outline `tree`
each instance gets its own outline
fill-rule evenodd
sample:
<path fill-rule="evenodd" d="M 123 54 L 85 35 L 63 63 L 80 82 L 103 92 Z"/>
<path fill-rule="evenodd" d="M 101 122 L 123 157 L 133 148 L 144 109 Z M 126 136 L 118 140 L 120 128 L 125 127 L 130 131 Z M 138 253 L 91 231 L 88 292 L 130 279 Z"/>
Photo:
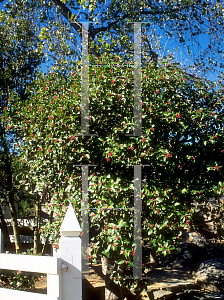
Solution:
<path fill-rule="evenodd" d="M 30 1 L 25 2 L 31 21 L 40 25 L 35 34 L 41 39 L 37 51 L 42 51 L 51 62 L 49 66 L 51 68 L 53 58 L 56 69 L 65 72 L 72 69 L 73 61 L 81 59 L 81 45 L 83 22 L 89 22 L 88 35 L 88 41 L 90 53 L 98 57 L 103 53 L 108 51 L 122 56 L 126 61 L 133 61 L 133 50 L 134 22 L 142 22 L 142 63 L 146 64 L 151 60 L 157 61 L 159 56 L 167 55 L 168 50 L 174 52 L 178 46 L 188 65 L 192 65 L 194 73 L 199 71 L 210 72 L 223 68 L 223 3 L 219 1 L 199 0 L 201 1 L 185 0 L 178 1 L 172 0 L 150 1 L 146 0 L 98 1 L 94 0 L 86 1 L 76 1 L 72 0 L 66 1 L 57 0 L 45 1 Z M 12 11 L 18 9 L 17 1 L 13 1 L 6 7 Z M 185 61 L 180 61 L 184 65 Z"/>
<path fill-rule="evenodd" d="M 9 97 L 13 95 L 14 97 L 19 96 L 24 102 L 26 98 L 25 92 L 29 83 L 34 80 L 37 66 L 40 66 L 42 55 L 36 51 L 36 47 L 37 41 L 35 36 L 33 27 L 26 15 L 22 14 L 22 4 L 17 4 L 17 10 L 13 12 L 6 12 L 2 10 L 0 13 L 0 113 L 2 116 L 5 106 L 7 108 Z M 1 119 L 0 128 L 0 150 L 2 151 L 3 165 L 0 172 L 1 179 L 0 184 L 5 196 L 2 201 L 9 203 L 12 219 L 16 250 L 17 252 L 21 252 L 21 247 L 19 231 L 17 220 L 17 212 L 14 203 L 14 196 L 16 191 L 13 178 L 15 174 L 13 174 L 13 166 L 16 161 L 15 155 L 16 155 L 12 146 L 16 138 L 16 133 L 5 127 L 4 119 Z M 7 237 L 7 233 L 5 230 L 5 236 Z M 2 222 L 4 218 L 2 214 Z"/>
<path fill-rule="evenodd" d="M 193 224 L 192 214 L 194 210 L 192 203 L 206 200 L 210 196 L 220 197 L 224 190 L 223 175 L 223 81 L 215 83 L 188 74 L 172 63 L 172 56 L 161 62 L 161 66 L 155 67 L 153 62 L 142 70 L 142 129 L 146 136 L 124 136 L 133 131 L 133 67 L 125 65 L 121 57 L 110 55 L 102 55 L 98 60 L 93 56 L 89 58 L 97 65 L 89 68 L 90 92 L 89 114 L 90 124 L 90 133 L 98 136 L 80 136 L 81 126 L 80 100 L 81 96 L 81 83 L 80 65 L 68 78 L 54 72 L 44 75 L 30 86 L 28 98 L 23 107 L 18 101 L 12 109 L 5 109 L 5 122 L 17 130 L 19 136 L 24 137 L 24 144 L 18 143 L 22 159 L 31 167 L 27 180 L 35 181 L 35 192 L 40 192 L 47 187 L 51 192 L 52 198 L 48 208 L 54 213 L 55 221 L 45 227 L 45 234 L 51 233 L 56 249 L 59 236 L 59 230 L 67 205 L 72 202 L 80 221 L 82 216 L 81 190 L 82 180 L 81 169 L 76 165 L 97 165 L 93 170 L 90 166 L 88 208 L 90 212 L 90 227 L 97 226 L 98 234 L 93 237 L 95 248 L 88 259 L 96 260 L 99 254 L 102 259 L 107 289 L 122 299 L 132 299 L 131 289 L 137 281 L 139 287 L 144 288 L 148 281 L 123 279 L 128 275 L 132 276 L 133 257 L 135 249 L 133 242 L 133 212 L 129 209 L 134 206 L 133 196 L 135 183 L 131 166 L 148 164 L 142 171 L 142 228 L 141 232 L 143 257 L 143 270 L 150 269 L 150 257 L 148 245 L 159 253 L 167 254 L 178 249 L 178 244 L 186 227 Z M 107 267 L 109 257 L 115 264 L 114 270 L 110 273 Z"/>

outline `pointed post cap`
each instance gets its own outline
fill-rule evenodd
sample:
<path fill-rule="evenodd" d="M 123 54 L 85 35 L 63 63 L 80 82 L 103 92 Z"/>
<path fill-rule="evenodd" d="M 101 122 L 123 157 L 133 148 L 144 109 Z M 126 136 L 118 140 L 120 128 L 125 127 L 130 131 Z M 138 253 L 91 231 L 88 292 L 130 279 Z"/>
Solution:
<path fill-rule="evenodd" d="M 76 216 L 74 211 L 72 205 L 70 204 L 67 211 L 61 226 L 60 231 L 63 237 L 64 236 L 79 236 L 79 235 L 81 231 L 81 227 L 80 229 L 79 223 Z"/>

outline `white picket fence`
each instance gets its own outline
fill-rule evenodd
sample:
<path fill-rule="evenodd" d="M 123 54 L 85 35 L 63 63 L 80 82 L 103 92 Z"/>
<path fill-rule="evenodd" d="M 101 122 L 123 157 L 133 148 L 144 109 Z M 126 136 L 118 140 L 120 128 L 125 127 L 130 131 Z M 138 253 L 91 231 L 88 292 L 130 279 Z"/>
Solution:
<path fill-rule="evenodd" d="M 17 270 L 28 272 L 43 273 L 47 274 L 47 294 L 41 294 L 3 288 L 0 288 L 0 299 L 33 300 L 69 300 L 73 299 L 78 300 L 82 300 L 82 276 L 81 253 L 81 239 L 79 236 L 81 230 L 77 219 L 71 204 L 70 204 L 61 227 L 61 235 L 57 257 L 45 257 L 28 255 L 6 254 L 0 254 L 0 269 Z"/>

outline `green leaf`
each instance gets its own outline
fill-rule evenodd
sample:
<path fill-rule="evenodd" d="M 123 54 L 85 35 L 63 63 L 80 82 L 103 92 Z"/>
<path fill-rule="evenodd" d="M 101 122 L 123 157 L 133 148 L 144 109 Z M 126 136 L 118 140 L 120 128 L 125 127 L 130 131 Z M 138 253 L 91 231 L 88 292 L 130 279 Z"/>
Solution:
<path fill-rule="evenodd" d="M 109 252 L 106 251 L 102 251 L 102 255 L 103 254 L 107 257 L 109 258 L 110 255 Z"/>
<path fill-rule="evenodd" d="M 124 262 L 124 260 L 121 260 L 117 261 L 117 264 L 123 264 Z"/>

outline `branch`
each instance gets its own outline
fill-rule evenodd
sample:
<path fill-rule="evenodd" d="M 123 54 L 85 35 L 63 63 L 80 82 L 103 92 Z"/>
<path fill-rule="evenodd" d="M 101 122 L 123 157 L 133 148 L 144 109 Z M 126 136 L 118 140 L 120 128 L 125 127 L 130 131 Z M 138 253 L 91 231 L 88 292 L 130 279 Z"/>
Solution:
<path fill-rule="evenodd" d="M 63 3 L 59 0 L 51 0 L 51 1 L 58 10 L 67 20 L 70 24 L 79 34 L 80 35 L 82 34 L 81 29 L 82 31 L 82 25 L 81 23 L 72 21 L 72 16 L 74 16 L 74 15 L 68 7 Z"/>
<path fill-rule="evenodd" d="M 55 6 L 59 12 L 63 15 L 70 24 L 78 33 L 81 38 L 82 38 L 82 24 L 78 22 L 72 20 L 72 17 L 73 15 L 70 9 L 63 3 L 59 0 L 51 0 L 51 1 Z M 88 39 L 94 41 L 95 35 L 93 31 L 94 31 L 94 27 L 93 26 L 91 22 L 88 34 Z M 94 45 L 94 48 L 90 49 L 90 53 L 96 56 L 96 57 L 100 57 L 100 55 L 96 50 Z"/>
<path fill-rule="evenodd" d="M 116 20 L 109 23 L 108 26 L 104 27 L 104 26 L 102 27 L 93 29 L 93 32 L 94 36 L 100 32 L 109 31 L 113 25 L 114 25 L 120 21 L 125 19 L 130 16 L 127 14 L 123 15 L 125 16 L 119 18 Z"/>
<path fill-rule="evenodd" d="M 150 43 L 147 37 L 143 36 L 143 40 L 148 44 L 150 55 L 152 59 L 155 63 L 157 66 L 158 60 L 158 54 L 153 51 Z"/>
<path fill-rule="evenodd" d="M 62 2 L 59 0 L 51 0 L 51 1 L 62 15 L 64 16 L 73 28 L 77 31 L 80 36 L 81 38 L 82 36 L 82 25 L 81 23 L 72 21 L 72 17 L 73 15 L 69 8 Z M 106 27 L 104 26 L 103 26 L 99 28 L 94 28 L 93 23 L 91 22 L 88 34 L 88 39 L 90 39 L 94 41 L 96 34 L 110 30 L 112 26 L 125 19 L 131 16 L 131 14 L 124 14 L 124 15 L 109 23 Z M 182 11 L 186 8 L 191 7 L 187 5 L 185 5 L 185 6 L 177 8 L 170 9 L 164 10 L 156 9 L 148 11 L 146 10 L 136 12 L 136 15 L 160 15 L 169 14 Z M 158 56 L 152 49 L 150 44 L 148 43 L 151 56 L 154 61 L 157 62 Z M 96 52 L 95 46 L 91 51 L 94 55 L 99 57 L 101 55 Z M 194 4 L 198 2 L 197 0 Z M 92 16 L 89 17 L 92 18 Z"/>
<path fill-rule="evenodd" d="M 159 15 L 172 13 L 177 12 L 181 10 L 182 13 L 182 10 L 188 7 L 186 4 L 186 6 L 178 8 L 165 10 L 155 10 L 145 11 L 147 10 L 137 12 L 137 16 L 138 14 L 143 15 Z M 97 28 L 93 30 L 93 34 L 95 35 L 100 32 L 105 31 L 109 31 L 112 26 L 120 21 L 125 19 L 131 16 L 129 15 L 131 14 L 126 14 L 122 17 L 120 17 L 116 20 L 109 23 L 108 26 L 104 27 Z"/>

